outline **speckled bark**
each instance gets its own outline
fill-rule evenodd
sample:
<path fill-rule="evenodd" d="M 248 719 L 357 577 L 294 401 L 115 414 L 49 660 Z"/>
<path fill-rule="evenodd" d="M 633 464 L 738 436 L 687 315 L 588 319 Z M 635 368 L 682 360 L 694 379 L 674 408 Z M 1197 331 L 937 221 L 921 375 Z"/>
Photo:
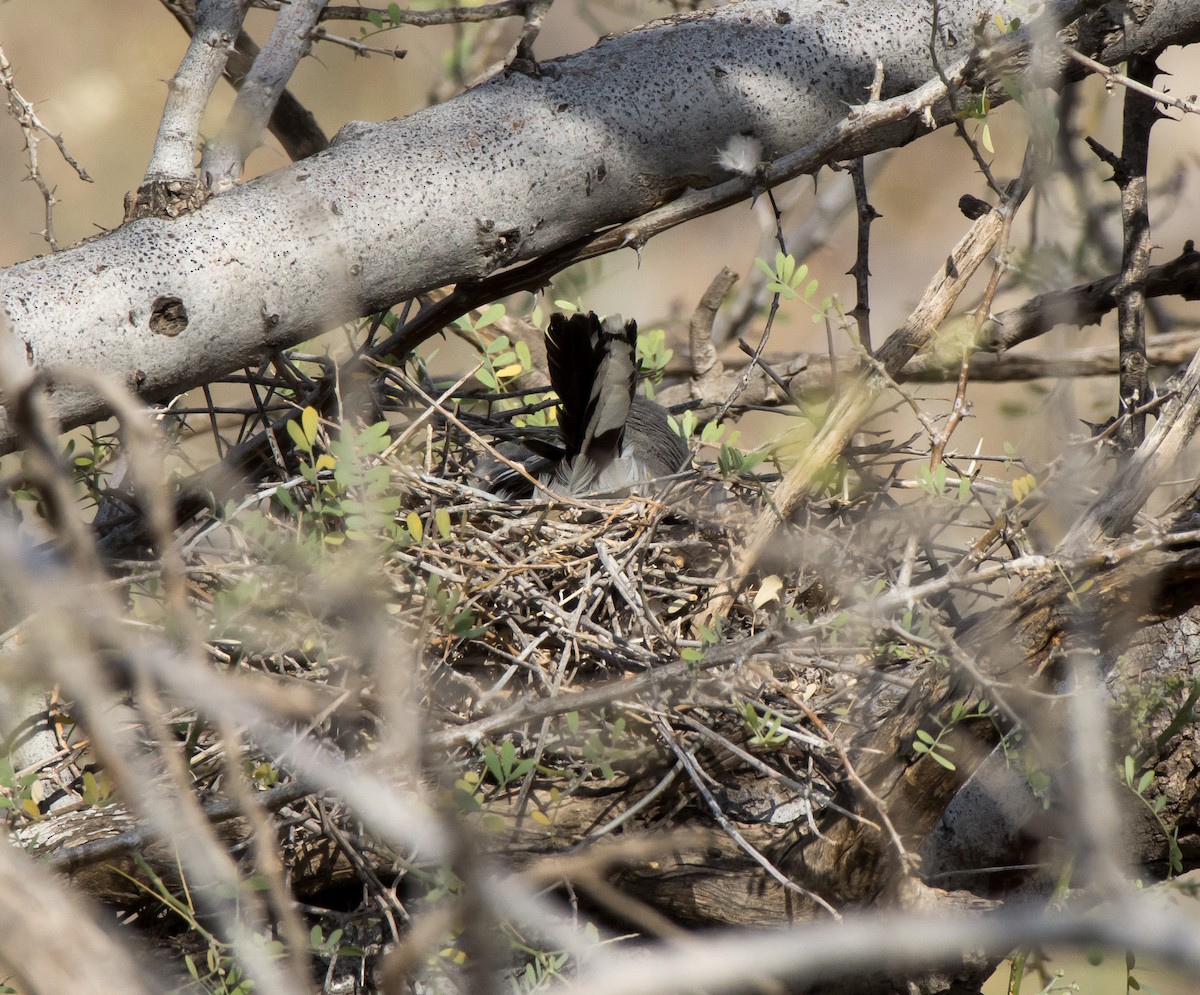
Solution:
<path fill-rule="evenodd" d="M 110 374 L 148 399 L 161 399 L 250 363 L 261 355 L 434 286 L 477 278 L 557 248 L 599 228 L 631 218 L 689 186 L 708 185 L 728 178 L 715 163 L 718 150 L 736 133 L 754 132 L 768 157 L 796 149 L 863 100 L 880 61 L 886 96 L 912 89 L 932 77 L 925 7 L 903 0 L 846 3 L 839 0 L 779 0 L 773 3 L 747 2 L 660 22 L 543 66 L 542 76 L 502 75 L 444 104 L 391 123 L 360 127 L 330 150 L 216 198 L 194 214 L 174 220 L 144 219 L 52 257 L 25 262 L 0 273 L 1 308 L 21 347 L 11 353 L 41 367 L 78 364 Z M 998 11 L 1025 16 L 1025 5 L 982 0 L 957 0 L 941 4 L 944 61 L 964 56 L 977 20 Z M 1161 4 L 1137 30 L 1152 44 L 1188 32 L 1188 3 Z M 64 388 L 54 399 L 63 422 L 76 425 L 102 413 L 95 398 Z M 879 140 L 892 144 L 913 138 L 924 125 L 910 122 Z M 0 451 L 13 445 L 7 424 L 0 424 Z M 174 318 L 167 326 L 154 320 L 168 305 Z M 1079 6 L 1058 0 L 1055 10 Z"/>

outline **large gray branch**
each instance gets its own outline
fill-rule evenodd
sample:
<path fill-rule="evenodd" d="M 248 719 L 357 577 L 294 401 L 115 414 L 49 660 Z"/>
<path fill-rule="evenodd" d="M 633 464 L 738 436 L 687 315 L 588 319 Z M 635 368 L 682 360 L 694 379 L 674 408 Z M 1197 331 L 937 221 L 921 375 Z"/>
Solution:
<path fill-rule="evenodd" d="M 716 157 L 732 136 L 751 132 L 771 160 L 812 141 L 863 101 L 881 63 L 886 97 L 914 89 L 934 77 L 923 8 L 905 0 L 850 5 L 834 0 L 743 2 L 659 22 L 542 66 L 542 76 L 501 75 L 442 105 L 384 124 L 360 127 L 325 152 L 215 198 L 194 213 L 174 220 L 142 219 L 55 255 L 25 262 L 0 272 L 0 320 L 7 319 L 28 363 L 42 367 L 78 364 L 110 375 L 149 400 L 162 399 L 256 361 L 264 354 L 436 286 L 474 280 L 562 247 L 598 229 L 627 220 L 691 188 L 730 180 Z M 965 57 L 977 21 L 1026 15 L 1026 5 L 983 0 L 944 0 L 940 60 L 948 66 Z M 1146 49 L 1196 34 L 1200 2 L 1162 2 L 1123 44 Z M 927 127 L 912 118 L 861 137 L 833 157 L 843 158 L 905 142 Z M 54 397 L 55 411 L 67 426 L 102 415 L 102 402 L 81 390 L 61 388 Z M 15 445 L 8 421 L 0 419 L 0 452 Z M 1074 11 L 1080 4 L 1055 0 L 1051 12 Z M 1101 38 L 1090 48 L 1115 58 Z"/>

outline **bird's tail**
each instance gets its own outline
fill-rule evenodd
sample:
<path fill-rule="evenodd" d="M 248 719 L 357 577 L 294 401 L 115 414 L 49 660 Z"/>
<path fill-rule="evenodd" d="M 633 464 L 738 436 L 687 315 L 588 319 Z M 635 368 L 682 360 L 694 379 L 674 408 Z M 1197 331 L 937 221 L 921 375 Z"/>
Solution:
<path fill-rule="evenodd" d="M 563 481 L 571 493 L 584 493 L 591 490 L 602 470 L 618 461 L 637 381 L 636 347 L 637 335 L 636 321 L 623 322 L 619 314 L 601 320 L 593 313 L 585 314 L 552 314 L 546 338 L 550 377 L 560 400 L 559 423 L 566 453 L 561 466 Z"/>

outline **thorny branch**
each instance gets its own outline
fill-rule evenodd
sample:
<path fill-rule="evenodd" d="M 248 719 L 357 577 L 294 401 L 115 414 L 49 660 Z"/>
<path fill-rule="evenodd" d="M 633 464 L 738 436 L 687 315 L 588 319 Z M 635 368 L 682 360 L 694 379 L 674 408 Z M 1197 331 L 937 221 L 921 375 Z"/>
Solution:
<path fill-rule="evenodd" d="M 28 154 L 30 175 L 42 195 L 45 205 L 45 224 L 42 234 L 52 250 L 56 251 L 60 248 L 53 233 L 53 206 L 57 202 L 53 192 L 47 184 L 41 172 L 37 148 L 42 136 L 50 139 L 55 145 L 63 158 L 83 181 L 92 182 L 91 178 L 69 153 L 61 136 L 50 131 L 37 115 L 31 103 L 23 97 L 16 87 L 11 65 L 4 51 L 0 47 L 0 82 L 7 93 L 9 110 L 22 129 Z"/>
<path fill-rule="evenodd" d="M 1145 286 L 1150 263 L 1152 237 L 1149 214 L 1147 173 L 1149 164 L 1150 130 L 1160 115 L 1152 99 L 1128 87 L 1125 93 L 1120 164 L 1115 179 L 1120 189 L 1123 245 L 1121 278 L 1116 291 L 1118 300 L 1118 338 L 1120 350 L 1119 413 L 1124 421 L 1117 434 L 1117 443 L 1127 451 L 1136 448 L 1145 438 L 1145 417 L 1132 413 L 1148 399 L 1149 385 L 1147 369 L 1145 315 L 1146 293 Z M 1129 60 L 1130 79 L 1151 83 L 1158 69 L 1153 58 L 1139 57 Z"/>

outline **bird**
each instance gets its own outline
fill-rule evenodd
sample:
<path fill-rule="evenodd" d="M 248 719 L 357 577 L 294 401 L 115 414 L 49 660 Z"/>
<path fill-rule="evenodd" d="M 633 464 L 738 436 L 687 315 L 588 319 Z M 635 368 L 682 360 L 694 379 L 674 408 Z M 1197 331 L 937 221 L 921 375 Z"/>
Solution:
<path fill-rule="evenodd" d="M 637 322 L 613 314 L 601 320 L 594 312 L 551 315 L 545 337 L 551 384 L 559 399 L 558 412 L 559 444 L 537 453 L 526 447 L 499 447 L 502 453 L 522 465 L 528 474 L 563 496 L 608 495 L 645 492 L 650 481 L 679 472 L 687 461 L 689 451 L 683 439 L 672 429 L 666 409 L 637 391 L 638 369 L 636 360 Z M 476 471 L 487 489 L 498 496 L 513 499 L 532 497 L 533 485 L 524 476 L 498 460 L 490 460 Z"/>

